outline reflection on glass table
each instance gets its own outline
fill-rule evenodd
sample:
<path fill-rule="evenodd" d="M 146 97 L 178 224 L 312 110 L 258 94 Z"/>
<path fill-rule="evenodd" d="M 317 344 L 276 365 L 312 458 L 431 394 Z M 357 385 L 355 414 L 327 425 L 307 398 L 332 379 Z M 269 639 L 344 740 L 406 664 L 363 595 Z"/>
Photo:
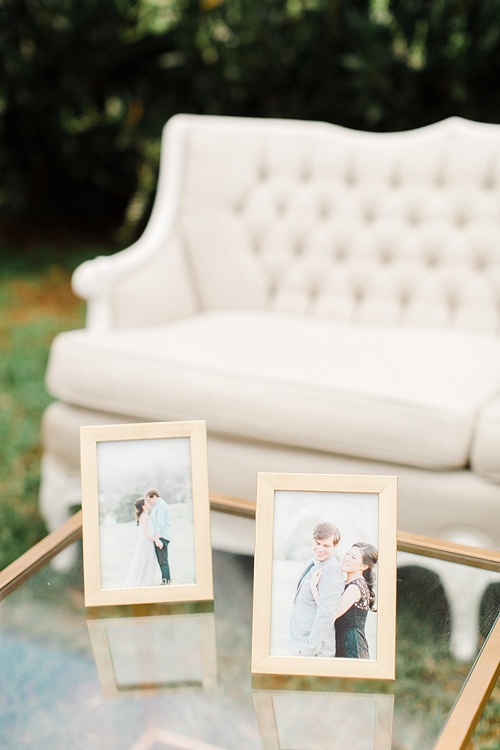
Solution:
<path fill-rule="evenodd" d="M 471 664 L 458 662 L 449 655 L 449 611 L 437 578 L 420 567 L 418 558 L 399 572 L 397 635 L 397 681 L 276 677 L 269 681 L 251 681 L 250 668 L 253 560 L 227 553 L 214 552 L 214 613 L 190 609 L 163 611 L 160 606 L 113 608 L 95 611 L 84 608 L 81 564 L 65 574 L 46 564 L 30 575 L 37 566 L 23 562 L 0 574 L 0 714 L 0 747 L 4 750 L 71 748 L 150 750 L 261 750 L 320 750 L 324 747 L 378 750 L 430 750 L 440 744 L 439 736 L 464 682 L 465 708 L 460 704 L 458 714 L 469 723 L 484 706 L 481 698 L 473 708 L 467 694 L 468 686 L 482 695 L 498 676 L 499 629 L 495 626 L 468 681 Z M 475 735 L 474 750 L 491 750 L 498 745 L 500 694 L 497 686 Z M 492 627 L 499 605 L 498 586 L 493 585 L 483 600 L 481 623 L 483 638 Z M 466 745 L 454 743 L 439 747 L 452 750 Z"/>
<path fill-rule="evenodd" d="M 303 691 L 254 691 L 254 699 L 263 746 L 267 750 L 279 750 L 283 748 L 293 748 L 297 750 L 328 750 L 332 748 L 342 748 L 360 750 L 391 750 L 394 695 L 350 693 L 326 693 L 308 692 L 306 700 Z"/>
<path fill-rule="evenodd" d="M 212 689 L 216 687 L 217 667 L 215 637 L 215 620 L 213 612 L 193 614 L 93 619 L 87 620 L 89 634 L 104 697 L 112 697 L 120 694 L 139 695 L 143 692 L 152 692 Z"/>

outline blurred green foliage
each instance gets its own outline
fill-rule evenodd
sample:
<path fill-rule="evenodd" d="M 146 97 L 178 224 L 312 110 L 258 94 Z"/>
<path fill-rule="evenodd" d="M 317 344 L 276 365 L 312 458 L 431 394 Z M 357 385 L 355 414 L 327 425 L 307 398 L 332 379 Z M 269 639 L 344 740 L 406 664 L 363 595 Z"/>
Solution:
<path fill-rule="evenodd" d="M 4 73 L 0 83 L 0 215 L 5 219 L 55 225 L 65 222 L 81 227 L 138 227 L 147 215 L 155 185 L 161 127 L 176 112 L 327 120 L 359 129 L 396 130 L 419 126 L 453 115 L 500 123 L 500 0 L 479 3 L 472 0 L 182 0 L 4 0 L 0 5 L 0 63 Z"/>
<path fill-rule="evenodd" d="M 24 267 L 19 275 L 16 262 L 4 269 L 0 279 L 0 522 L 0 570 L 42 538 L 47 531 L 38 509 L 38 495 L 40 480 L 40 417 L 50 400 L 44 386 L 44 376 L 50 344 L 55 334 L 67 328 L 82 325 L 84 317 L 84 304 L 72 296 L 69 286 L 70 270 L 48 264 L 30 275 Z M 83 253 L 78 253 L 75 260 L 79 260 Z"/>

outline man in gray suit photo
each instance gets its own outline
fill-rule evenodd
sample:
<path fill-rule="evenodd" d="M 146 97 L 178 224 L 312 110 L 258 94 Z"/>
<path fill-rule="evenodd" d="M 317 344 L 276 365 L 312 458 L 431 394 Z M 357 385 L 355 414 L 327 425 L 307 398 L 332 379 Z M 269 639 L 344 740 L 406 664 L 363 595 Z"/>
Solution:
<path fill-rule="evenodd" d="M 337 527 L 329 522 L 320 522 L 313 528 L 313 557 L 309 559 L 303 572 L 299 579 L 292 607 L 290 626 L 290 648 L 293 655 L 311 657 L 335 657 L 335 637 L 334 620 L 344 588 L 344 577 L 340 569 L 340 565 L 334 554 L 335 548 L 340 540 L 340 533 Z M 316 597 L 314 596 L 311 585 L 311 578 L 314 570 L 317 574 L 314 578 L 318 580 Z"/>
<path fill-rule="evenodd" d="M 152 506 L 151 518 L 155 535 L 159 537 L 161 546 L 155 546 L 156 555 L 162 576 L 162 585 L 167 585 L 171 583 L 168 549 L 171 537 L 170 515 L 167 503 L 160 497 L 160 493 L 154 488 L 148 490 L 145 496 L 150 502 Z"/>

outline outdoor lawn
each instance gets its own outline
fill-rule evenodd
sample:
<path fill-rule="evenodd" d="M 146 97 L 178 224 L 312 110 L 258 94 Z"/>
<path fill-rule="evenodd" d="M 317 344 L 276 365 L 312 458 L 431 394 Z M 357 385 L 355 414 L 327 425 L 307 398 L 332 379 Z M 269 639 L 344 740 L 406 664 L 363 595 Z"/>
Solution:
<path fill-rule="evenodd" d="M 110 250 L 97 246 L 78 248 L 62 261 L 52 247 L 42 247 L 20 253 L 16 249 L 2 248 L 2 274 L 0 278 L 0 486 L 0 568 L 1 570 L 46 534 L 46 529 L 38 511 L 40 448 L 40 418 L 50 399 L 44 387 L 44 376 L 50 343 L 57 332 L 81 326 L 84 322 L 84 304 L 72 294 L 70 284 L 71 270 L 84 259 Z"/>

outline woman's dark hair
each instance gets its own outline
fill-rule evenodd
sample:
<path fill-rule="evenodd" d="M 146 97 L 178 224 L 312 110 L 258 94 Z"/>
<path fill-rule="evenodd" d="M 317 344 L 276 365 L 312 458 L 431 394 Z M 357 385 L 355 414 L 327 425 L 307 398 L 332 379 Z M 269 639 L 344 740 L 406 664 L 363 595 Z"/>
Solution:
<path fill-rule="evenodd" d="M 358 547 L 361 551 L 363 564 L 368 566 L 363 572 L 363 576 L 368 586 L 369 592 L 369 602 L 368 602 L 370 610 L 376 611 L 375 602 L 375 592 L 374 588 L 375 584 L 375 574 L 373 568 L 377 562 L 378 558 L 378 550 L 372 545 L 367 543 L 359 542 L 353 544 L 353 547 Z"/>
<path fill-rule="evenodd" d="M 144 509 L 145 499 L 146 498 L 138 498 L 134 503 L 136 519 L 137 525 L 139 525 L 139 519 L 142 514 Z"/>

